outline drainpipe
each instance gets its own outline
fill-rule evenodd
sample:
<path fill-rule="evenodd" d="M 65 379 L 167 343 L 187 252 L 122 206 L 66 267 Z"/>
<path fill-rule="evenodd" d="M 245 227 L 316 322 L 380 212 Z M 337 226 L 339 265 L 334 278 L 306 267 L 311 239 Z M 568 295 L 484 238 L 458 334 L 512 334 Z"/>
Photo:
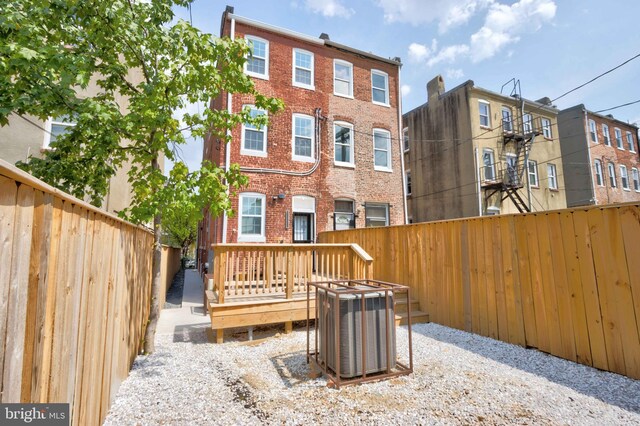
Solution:
<path fill-rule="evenodd" d="M 398 80 L 397 87 L 398 107 L 399 147 L 401 166 L 401 174 L 402 188 L 403 202 L 404 220 L 404 224 L 408 223 L 407 195 L 406 192 L 406 179 L 404 157 L 404 150 L 402 111 L 401 77 L 401 63 L 398 66 Z"/>
<path fill-rule="evenodd" d="M 223 215 L 222 244 L 226 243 L 227 241 L 228 218 L 226 212 Z M 230 150 L 228 142 L 225 146 L 225 172 L 228 172 L 230 167 Z M 227 109 L 230 116 L 233 112 L 232 107 L 232 94 L 227 92 Z M 235 18 L 231 17 L 231 23 L 230 36 L 231 40 L 235 40 Z M 231 129 L 227 129 L 227 135 L 230 139 L 231 135 Z M 227 187 L 226 193 L 228 197 L 229 194 L 229 189 Z"/>
<path fill-rule="evenodd" d="M 592 170 L 593 165 L 590 148 L 591 148 L 588 134 L 590 130 L 588 127 L 589 125 L 587 109 L 583 107 L 584 119 L 583 126 L 585 130 L 585 138 L 587 146 L 588 162 L 588 167 L 590 178 L 592 185 L 592 196 L 590 201 L 592 201 L 593 205 L 597 205 L 597 195 L 595 190 L 596 186 L 595 177 Z M 565 184 L 565 192 L 566 190 L 566 182 Z M 603 180 L 604 178 L 604 171 L 603 173 Z M 566 200 L 566 194 L 565 197 Z"/>
<path fill-rule="evenodd" d="M 478 204 L 478 216 L 483 216 L 482 201 L 481 177 L 479 165 L 479 151 L 477 147 L 474 148 L 475 156 L 475 165 L 477 182 Z"/>

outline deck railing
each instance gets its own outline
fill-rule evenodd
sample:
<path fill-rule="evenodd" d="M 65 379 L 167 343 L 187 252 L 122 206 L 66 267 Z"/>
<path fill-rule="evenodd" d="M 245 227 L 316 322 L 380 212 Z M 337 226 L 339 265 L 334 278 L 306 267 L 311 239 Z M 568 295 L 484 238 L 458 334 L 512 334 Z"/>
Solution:
<path fill-rule="evenodd" d="M 372 259 L 358 244 L 213 244 L 214 256 L 213 267 L 207 281 L 207 290 L 213 291 L 217 298 L 218 303 L 224 303 L 226 296 L 244 296 L 276 294 L 292 298 L 294 294 L 306 292 L 308 282 L 315 280 L 350 279 L 371 279 Z"/>

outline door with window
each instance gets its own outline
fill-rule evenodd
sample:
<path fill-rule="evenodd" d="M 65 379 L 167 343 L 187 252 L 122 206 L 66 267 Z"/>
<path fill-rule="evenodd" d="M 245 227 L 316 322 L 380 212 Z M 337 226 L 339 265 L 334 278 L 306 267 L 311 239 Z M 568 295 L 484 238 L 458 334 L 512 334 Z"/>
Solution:
<path fill-rule="evenodd" d="M 293 243 L 313 243 L 313 214 L 309 213 L 293 213 Z"/>

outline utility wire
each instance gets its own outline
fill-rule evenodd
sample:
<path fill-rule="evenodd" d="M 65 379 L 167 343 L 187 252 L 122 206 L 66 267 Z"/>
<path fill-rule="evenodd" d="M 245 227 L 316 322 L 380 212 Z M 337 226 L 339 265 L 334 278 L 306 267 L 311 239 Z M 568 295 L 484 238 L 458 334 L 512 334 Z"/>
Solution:
<path fill-rule="evenodd" d="M 635 104 L 640 103 L 640 99 L 635 101 L 634 101 L 619 105 L 609 108 L 597 111 L 594 112 L 596 113 L 600 113 L 609 111 L 620 108 Z"/>

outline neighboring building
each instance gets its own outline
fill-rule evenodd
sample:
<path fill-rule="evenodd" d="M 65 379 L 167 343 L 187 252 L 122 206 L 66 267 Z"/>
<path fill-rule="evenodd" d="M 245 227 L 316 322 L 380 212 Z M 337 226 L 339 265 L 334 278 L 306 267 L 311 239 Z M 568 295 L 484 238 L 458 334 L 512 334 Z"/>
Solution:
<path fill-rule="evenodd" d="M 584 105 L 580 104 L 560 112 L 558 121 L 563 155 L 568 207 L 598 204 L 599 205 L 624 202 L 640 201 L 640 162 L 638 140 L 638 127 L 615 119 L 612 115 L 601 115 L 587 110 Z"/>
<path fill-rule="evenodd" d="M 246 63 L 245 72 L 252 77 L 258 92 L 283 99 L 286 109 L 268 118 L 268 127 L 259 129 L 248 125 L 238 126 L 231 131 L 232 141 L 227 145 L 214 138 L 205 140 L 203 157 L 222 167 L 237 162 L 249 179 L 249 185 L 231 202 L 236 215 L 204 220 L 199 237 L 202 260 L 211 243 L 260 242 L 267 243 L 314 242 L 318 231 L 403 224 L 405 220 L 399 116 L 400 107 L 399 72 L 401 65 L 399 58 L 387 59 L 333 42 L 324 34 L 316 38 L 237 16 L 229 6 L 222 16 L 221 36 L 247 40 L 253 47 L 253 54 Z M 238 112 L 254 103 L 252 96 L 224 93 L 212 101 L 212 108 Z"/>
<path fill-rule="evenodd" d="M 502 95 L 475 86 L 471 79 L 446 93 L 442 76 L 437 76 L 427 84 L 428 98 L 427 103 L 403 115 L 406 172 L 410 181 L 411 193 L 408 197 L 409 221 L 419 222 L 485 215 L 561 209 L 566 207 L 561 151 L 557 133 L 557 111 L 546 98 L 536 102 L 524 99 L 518 93 L 519 83 L 515 82 L 512 96 Z"/>

